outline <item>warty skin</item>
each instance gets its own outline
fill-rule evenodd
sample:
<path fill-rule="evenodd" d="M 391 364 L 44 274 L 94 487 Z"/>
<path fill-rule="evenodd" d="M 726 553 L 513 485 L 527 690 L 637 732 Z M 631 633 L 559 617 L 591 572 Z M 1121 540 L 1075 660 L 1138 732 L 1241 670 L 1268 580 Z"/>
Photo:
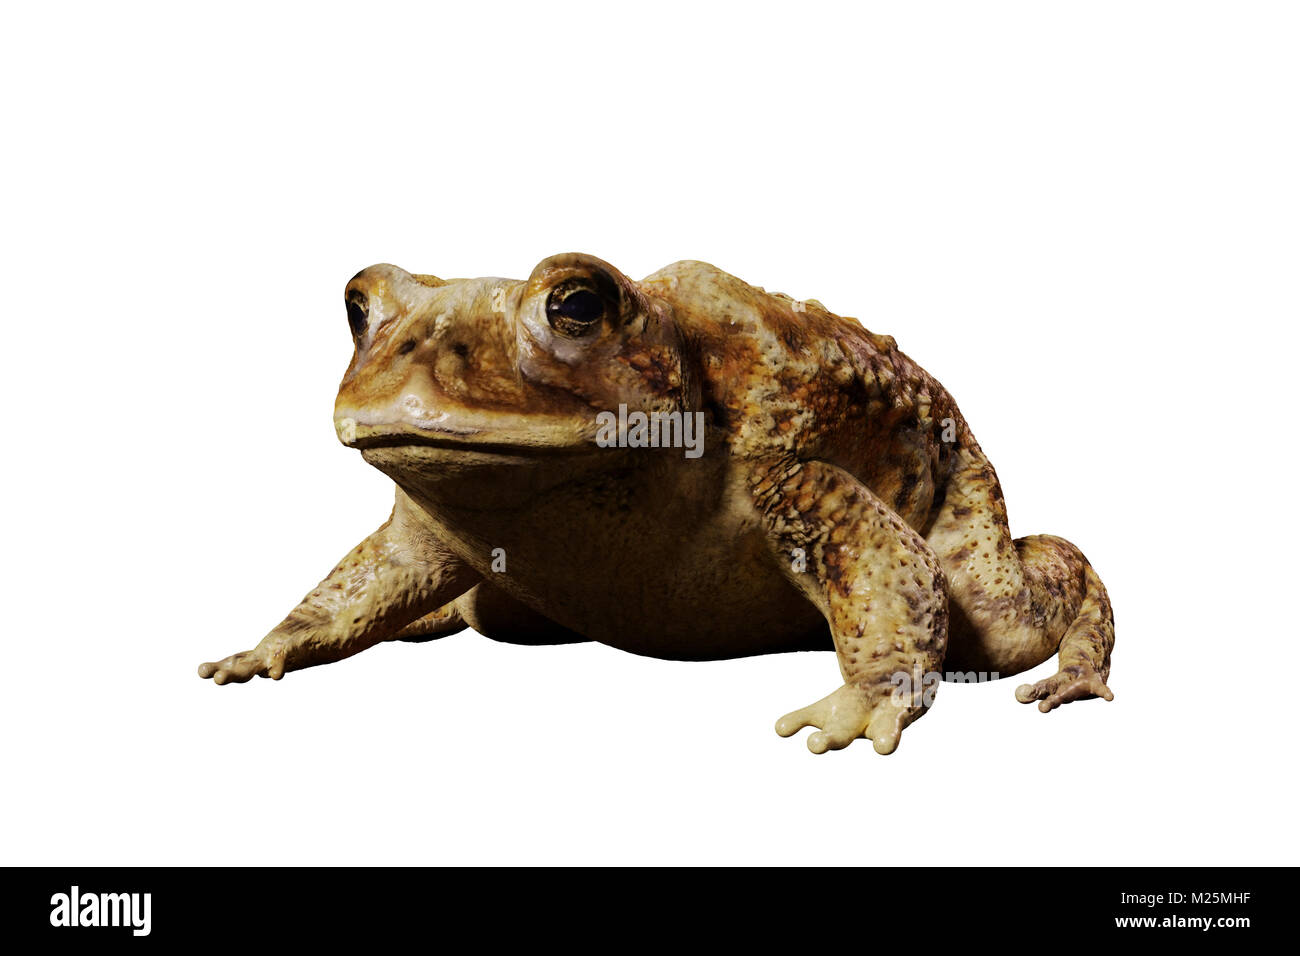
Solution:
<path fill-rule="evenodd" d="M 808 301 L 766 292 L 703 262 L 677 262 L 636 283 L 594 256 L 570 253 L 544 259 L 526 280 L 437 278 L 379 264 L 356 275 L 344 292 L 355 352 L 339 390 L 334 417 L 339 438 L 396 482 L 396 502 L 390 519 L 349 554 L 257 647 L 199 667 L 200 676 L 226 684 L 336 661 L 388 640 L 427 640 L 470 627 L 491 638 L 527 644 L 593 640 L 641 654 L 700 660 L 822 647 L 836 650 L 842 684 L 828 696 L 776 721 L 783 737 L 813 725 L 807 746 L 819 754 L 868 737 L 880 754 L 894 751 L 904 728 L 929 708 L 922 675 L 958 671 L 1011 676 L 1058 654 L 1059 673 L 1015 692 L 1044 712 L 1085 697 L 1113 698 L 1106 683 L 1115 628 L 1106 590 L 1082 553 L 1063 538 L 1043 535 L 1012 539 L 997 477 L 948 391 L 886 337 Z M 621 407 L 648 413 L 704 413 L 703 455 L 688 459 L 679 448 L 605 447 L 596 442 L 598 415 Z"/>

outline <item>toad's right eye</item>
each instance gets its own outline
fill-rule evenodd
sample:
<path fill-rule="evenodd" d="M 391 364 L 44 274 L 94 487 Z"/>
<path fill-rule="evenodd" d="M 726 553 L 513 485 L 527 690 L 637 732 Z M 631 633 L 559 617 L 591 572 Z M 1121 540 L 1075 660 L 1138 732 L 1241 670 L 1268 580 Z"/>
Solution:
<path fill-rule="evenodd" d="M 348 320 L 354 339 L 359 341 L 364 335 L 368 326 L 368 297 L 363 293 L 355 290 L 347 295 L 346 305 Z"/>
<path fill-rule="evenodd" d="M 599 292 L 580 284 L 566 283 L 552 290 L 547 300 L 546 311 L 548 322 L 557 332 L 570 337 L 578 337 L 586 334 L 598 325 L 609 309 L 609 303 Z"/>

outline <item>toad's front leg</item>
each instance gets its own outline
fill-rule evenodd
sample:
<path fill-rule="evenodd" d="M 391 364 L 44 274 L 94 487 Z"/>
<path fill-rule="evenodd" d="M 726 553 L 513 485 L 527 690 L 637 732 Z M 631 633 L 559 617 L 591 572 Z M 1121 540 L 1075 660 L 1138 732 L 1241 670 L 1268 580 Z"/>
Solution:
<path fill-rule="evenodd" d="M 254 648 L 199 667 L 198 674 L 219 684 L 248 681 L 255 675 L 279 679 L 285 672 L 342 659 L 400 635 L 404 626 L 460 596 L 479 581 L 479 575 L 441 546 L 420 522 L 416 506 L 399 490 L 391 519 L 349 553 L 313 591 Z"/>
<path fill-rule="evenodd" d="M 751 479 L 751 492 L 766 527 L 769 545 L 786 574 L 824 614 L 832 632 L 844 685 L 822 700 L 780 718 L 775 729 L 786 737 L 811 724 L 820 729 L 808 738 L 809 749 L 816 753 L 843 748 L 859 737 L 868 737 L 879 754 L 893 753 L 903 729 L 922 714 L 943 659 L 947 637 L 947 600 L 945 579 L 937 560 L 923 540 L 854 476 L 828 463 L 784 460 L 760 468 Z"/>

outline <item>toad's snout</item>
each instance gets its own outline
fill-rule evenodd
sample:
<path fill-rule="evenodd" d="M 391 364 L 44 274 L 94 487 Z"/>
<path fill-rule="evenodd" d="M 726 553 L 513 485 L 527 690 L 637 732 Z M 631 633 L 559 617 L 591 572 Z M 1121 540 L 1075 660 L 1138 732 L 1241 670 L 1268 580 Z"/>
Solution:
<path fill-rule="evenodd" d="M 527 394 L 513 361 L 514 329 L 504 318 L 506 280 L 492 278 L 443 280 L 382 263 L 359 272 L 347 284 L 343 294 L 346 313 L 356 352 L 340 386 L 335 406 L 335 427 L 341 442 L 358 447 L 409 439 L 461 440 L 518 424 L 522 409 L 528 408 L 530 430 L 538 414 L 527 405 Z"/>

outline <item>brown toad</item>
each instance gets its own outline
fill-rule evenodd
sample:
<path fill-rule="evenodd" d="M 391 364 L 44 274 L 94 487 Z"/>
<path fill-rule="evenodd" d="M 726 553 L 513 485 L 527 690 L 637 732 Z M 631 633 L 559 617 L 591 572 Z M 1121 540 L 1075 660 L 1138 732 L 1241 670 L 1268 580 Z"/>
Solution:
<path fill-rule="evenodd" d="M 948 392 L 885 337 L 810 302 L 768 293 L 702 262 L 678 262 L 637 283 L 590 255 L 565 254 L 543 260 L 527 280 L 434 278 L 379 264 L 350 280 L 344 298 L 356 350 L 338 393 L 334 421 L 340 438 L 397 483 L 391 519 L 358 546 L 255 648 L 200 667 L 200 676 L 230 683 L 339 660 L 385 640 L 432 638 L 469 627 L 494 638 L 531 643 L 594 640 L 641 654 L 687 660 L 834 646 L 844 683 L 829 696 L 776 722 L 783 737 L 813 724 L 808 746 L 819 754 L 867 736 L 881 754 L 895 750 L 902 730 L 927 708 L 940 670 L 1010 676 L 1059 653 L 1059 674 L 1015 693 L 1045 712 L 1067 701 L 1111 694 L 1105 684 L 1114 634 L 1111 607 L 1099 578 L 1075 545 L 1051 535 L 1012 539 L 998 479 Z"/>

